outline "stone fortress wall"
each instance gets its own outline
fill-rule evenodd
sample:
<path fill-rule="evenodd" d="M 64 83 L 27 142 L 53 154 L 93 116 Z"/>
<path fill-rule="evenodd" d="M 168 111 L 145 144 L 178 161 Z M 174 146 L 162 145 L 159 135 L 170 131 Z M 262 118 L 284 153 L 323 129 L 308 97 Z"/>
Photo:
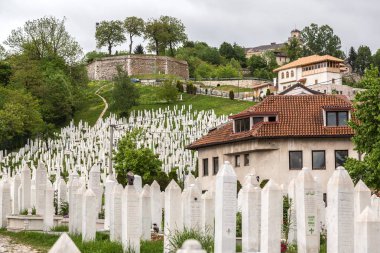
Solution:
<path fill-rule="evenodd" d="M 161 74 L 175 75 L 185 79 L 189 79 L 189 71 L 187 62 L 170 57 L 164 56 L 142 55 L 126 55 L 120 56 L 107 57 L 95 60 L 87 66 L 88 75 L 90 80 L 112 80 L 117 72 L 116 68 L 119 64 L 129 75 Z"/>

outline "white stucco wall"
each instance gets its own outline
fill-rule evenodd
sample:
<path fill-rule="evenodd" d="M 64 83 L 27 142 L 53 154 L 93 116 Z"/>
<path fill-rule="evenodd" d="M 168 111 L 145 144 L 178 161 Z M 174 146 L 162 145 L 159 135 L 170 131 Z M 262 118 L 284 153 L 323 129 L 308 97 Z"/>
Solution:
<path fill-rule="evenodd" d="M 278 183 L 287 186 L 291 179 L 298 175 L 299 170 L 289 170 L 289 151 L 303 151 L 303 166 L 312 168 L 312 150 L 325 150 L 326 170 L 313 170 L 313 174 L 320 179 L 324 193 L 326 190 L 327 183 L 329 178 L 335 170 L 335 150 L 348 150 L 349 157 L 359 158 L 357 152 L 353 150 L 354 147 L 349 138 L 300 138 L 294 139 L 279 139 L 253 140 L 210 147 L 203 148 L 198 150 L 199 161 L 199 176 L 202 178 L 203 190 L 212 189 L 215 184 L 215 177 L 213 173 L 212 157 L 219 157 L 219 168 L 225 161 L 229 161 L 235 169 L 239 181 L 242 183 L 245 176 L 254 168 L 261 180 L 266 179 L 273 179 Z M 209 176 L 203 176 L 203 165 L 202 159 L 208 158 L 208 166 Z M 250 161 L 249 166 L 244 166 L 244 154 L 249 152 Z M 240 167 L 235 167 L 235 155 L 240 153 Z"/>

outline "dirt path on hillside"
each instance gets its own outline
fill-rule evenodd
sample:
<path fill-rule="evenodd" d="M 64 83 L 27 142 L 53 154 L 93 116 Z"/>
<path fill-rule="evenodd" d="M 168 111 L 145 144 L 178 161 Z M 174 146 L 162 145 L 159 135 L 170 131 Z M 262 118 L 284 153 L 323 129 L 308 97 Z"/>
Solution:
<path fill-rule="evenodd" d="M 98 120 L 96 121 L 98 121 L 103 118 L 104 115 L 108 109 L 109 106 L 107 100 L 105 98 L 98 94 L 99 91 L 106 86 L 107 86 L 107 84 L 102 86 L 96 90 L 95 94 L 102 99 L 105 106 L 103 110 L 98 118 Z"/>
<path fill-rule="evenodd" d="M 9 253 L 38 253 L 41 251 L 38 251 L 28 246 L 27 246 L 13 242 L 12 239 L 6 236 L 2 236 L 1 234 L 0 239 L 0 253 L 6 252 Z"/>

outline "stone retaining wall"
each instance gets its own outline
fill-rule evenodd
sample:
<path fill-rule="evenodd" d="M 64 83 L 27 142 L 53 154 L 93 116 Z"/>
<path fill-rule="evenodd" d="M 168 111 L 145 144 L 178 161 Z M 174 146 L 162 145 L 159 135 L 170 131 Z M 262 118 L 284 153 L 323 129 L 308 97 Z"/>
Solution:
<path fill-rule="evenodd" d="M 117 73 L 116 68 L 119 64 L 129 75 L 161 74 L 175 75 L 183 78 L 184 79 L 189 79 L 189 74 L 188 65 L 186 61 L 182 61 L 174 58 L 163 56 L 139 55 L 129 55 L 125 56 L 121 56 L 107 57 L 96 60 L 91 63 L 87 66 L 88 75 L 90 80 L 112 80 Z"/>

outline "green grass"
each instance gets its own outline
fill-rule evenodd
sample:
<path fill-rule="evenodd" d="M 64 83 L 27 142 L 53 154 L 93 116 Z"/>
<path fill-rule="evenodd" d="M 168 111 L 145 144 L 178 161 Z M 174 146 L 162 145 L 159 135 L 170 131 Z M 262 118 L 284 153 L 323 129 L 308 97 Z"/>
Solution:
<path fill-rule="evenodd" d="M 252 88 L 240 87 L 239 87 L 232 85 L 220 85 L 222 86 L 214 87 L 209 87 L 212 88 L 215 90 L 218 90 L 228 92 L 233 89 L 234 93 L 239 92 L 252 92 L 253 90 Z"/>
<path fill-rule="evenodd" d="M 55 232 L 68 232 L 69 229 L 67 225 L 59 225 L 54 227 L 51 229 L 51 230 Z"/>

